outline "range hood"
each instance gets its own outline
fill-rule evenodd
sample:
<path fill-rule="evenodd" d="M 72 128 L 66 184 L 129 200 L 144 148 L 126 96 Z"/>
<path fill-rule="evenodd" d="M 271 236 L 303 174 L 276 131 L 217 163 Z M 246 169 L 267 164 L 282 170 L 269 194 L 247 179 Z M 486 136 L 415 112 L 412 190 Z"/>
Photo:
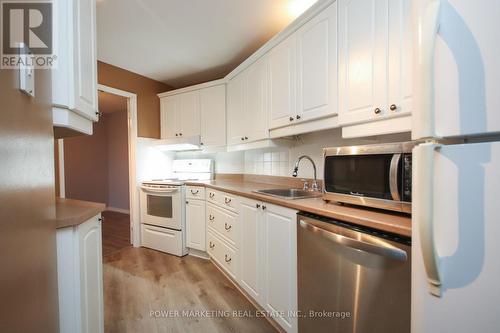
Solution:
<path fill-rule="evenodd" d="M 201 139 L 200 135 L 194 135 L 196 136 L 174 138 L 170 139 L 162 139 L 155 141 L 154 146 L 157 149 L 163 151 L 186 151 L 201 150 Z"/>

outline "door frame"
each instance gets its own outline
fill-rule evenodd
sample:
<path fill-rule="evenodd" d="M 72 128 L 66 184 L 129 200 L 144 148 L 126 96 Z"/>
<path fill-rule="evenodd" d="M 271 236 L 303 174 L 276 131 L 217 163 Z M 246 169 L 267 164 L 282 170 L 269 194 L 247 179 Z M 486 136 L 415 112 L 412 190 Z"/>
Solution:
<path fill-rule="evenodd" d="M 128 140 L 128 153 L 129 175 L 129 198 L 130 220 L 130 239 L 133 246 L 138 247 L 140 246 L 139 201 L 139 196 L 137 184 L 136 171 L 137 166 L 136 157 L 136 148 L 138 135 L 137 118 L 137 94 L 107 86 L 102 84 L 98 84 L 98 90 L 104 92 L 109 93 L 127 98 Z"/>

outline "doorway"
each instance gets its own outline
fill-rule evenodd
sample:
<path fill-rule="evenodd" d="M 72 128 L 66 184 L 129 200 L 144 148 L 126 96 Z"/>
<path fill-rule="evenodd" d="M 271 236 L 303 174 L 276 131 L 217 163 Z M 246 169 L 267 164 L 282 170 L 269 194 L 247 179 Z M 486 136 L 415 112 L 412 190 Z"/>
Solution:
<path fill-rule="evenodd" d="M 103 233 L 103 255 L 108 255 L 131 245 L 139 246 L 138 228 L 133 228 L 138 218 L 138 201 L 136 182 L 136 159 L 135 155 L 137 135 L 137 98 L 135 94 L 99 84 L 99 110 L 101 114 L 99 122 L 94 123 L 94 132 L 92 136 L 82 136 L 64 139 L 59 142 L 59 169 L 64 171 L 59 174 L 59 190 L 60 196 L 68 198 L 105 203 L 107 208 L 103 214 L 104 220 L 102 225 Z"/>

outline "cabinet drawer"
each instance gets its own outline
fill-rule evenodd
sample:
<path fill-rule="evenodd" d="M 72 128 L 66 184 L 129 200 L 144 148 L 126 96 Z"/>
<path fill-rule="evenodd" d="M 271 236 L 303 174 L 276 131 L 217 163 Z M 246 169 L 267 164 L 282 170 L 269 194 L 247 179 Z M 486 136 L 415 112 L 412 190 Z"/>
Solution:
<path fill-rule="evenodd" d="M 239 278 L 238 277 L 238 272 L 237 268 L 238 262 L 238 255 L 237 251 L 233 249 L 214 233 L 210 231 L 207 233 L 208 247 L 207 245 L 208 253 L 211 258 L 217 262 L 229 275 L 235 279 Z"/>
<path fill-rule="evenodd" d="M 205 189 L 204 187 L 194 186 L 187 186 L 186 193 L 186 198 L 191 199 L 200 199 L 204 200 L 205 198 Z"/>
<path fill-rule="evenodd" d="M 239 247 L 239 229 L 238 216 L 233 213 L 229 212 L 214 205 L 210 203 L 207 206 L 207 214 L 206 212 L 207 223 L 206 223 L 208 227 L 212 228 L 226 239 L 229 243 L 237 248 Z"/>
<path fill-rule="evenodd" d="M 219 191 L 211 189 L 207 189 L 207 201 L 212 203 L 220 207 L 228 209 L 237 213 L 239 212 L 239 201 L 237 196 L 229 194 Z"/>

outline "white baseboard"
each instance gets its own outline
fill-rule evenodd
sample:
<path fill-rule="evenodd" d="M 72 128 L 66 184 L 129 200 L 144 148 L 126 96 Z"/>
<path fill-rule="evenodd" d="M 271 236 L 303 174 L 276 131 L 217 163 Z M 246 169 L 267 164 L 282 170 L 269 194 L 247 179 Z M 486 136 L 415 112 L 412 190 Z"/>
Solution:
<path fill-rule="evenodd" d="M 125 214 L 130 214 L 130 210 L 126 209 L 119 208 L 107 206 L 105 210 L 110 211 L 117 212 Z"/>
<path fill-rule="evenodd" d="M 207 253 L 206 252 L 195 249 L 189 248 L 189 255 L 204 259 L 209 259 L 209 257 Z"/>

